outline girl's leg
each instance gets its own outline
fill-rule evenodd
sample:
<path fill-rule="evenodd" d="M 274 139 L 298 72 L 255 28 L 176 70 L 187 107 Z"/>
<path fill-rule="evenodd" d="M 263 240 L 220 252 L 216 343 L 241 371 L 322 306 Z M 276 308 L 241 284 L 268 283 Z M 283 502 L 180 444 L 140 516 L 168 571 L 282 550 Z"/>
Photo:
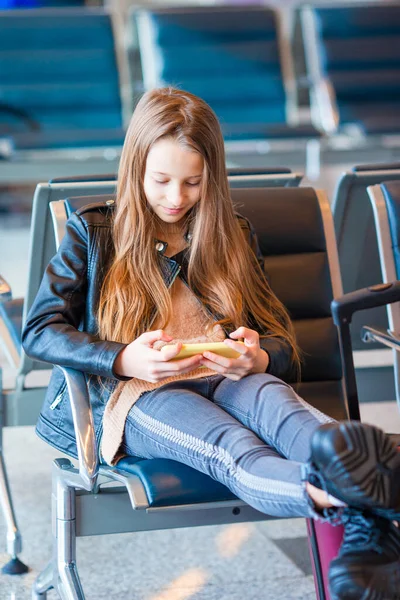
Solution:
<path fill-rule="evenodd" d="M 274 448 L 285 458 L 305 463 L 310 458 L 310 441 L 313 434 L 322 424 L 335 421 L 301 399 L 288 384 L 269 374 L 255 374 L 246 377 L 239 381 L 235 381 L 225 378 L 215 381 L 214 402 L 246 427 L 250 429 L 267 444 Z"/>
<path fill-rule="evenodd" d="M 249 376 L 237 382 L 226 379 L 215 381 L 214 402 L 251 430 L 284 457 L 305 463 L 306 477 L 329 494 L 327 501 L 334 504 L 344 503 L 361 507 L 373 507 L 376 513 L 396 521 L 400 513 L 400 456 L 390 439 L 384 432 L 370 425 L 348 421 L 338 423 L 309 405 L 295 394 L 292 388 L 270 374 L 258 374 Z M 308 483 L 308 491 L 314 501 L 321 506 L 321 492 L 313 493 Z M 307 464 L 311 457 L 313 464 Z"/>
<path fill-rule="evenodd" d="M 249 376 L 236 383 L 225 379 L 216 384 L 213 401 L 289 459 L 306 461 L 310 458 L 311 450 L 314 463 L 319 458 L 318 480 L 336 497 L 340 495 L 350 506 L 339 511 L 329 511 L 333 521 L 344 524 L 344 540 L 337 557 L 331 563 L 329 573 L 330 595 L 333 600 L 341 598 L 373 598 L 379 600 L 400 599 L 400 533 L 390 520 L 396 513 L 396 508 L 386 509 L 392 497 L 392 506 L 396 504 L 400 468 L 398 455 L 385 434 L 370 426 L 357 423 L 336 423 L 300 399 L 289 386 L 267 374 Z M 356 503 L 365 500 L 369 508 L 374 500 L 378 516 L 369 510 L 351 507 L 352 498 Z M 322 558 L 326 551 L 325 534 L 319 530 L 318 537 L 322 542 Z M 321 424 L 331 422 L 329 426 L 321 428 Z M 332 542 L 332 532 L 328 530 L 328 537 Z M 336 485 L 332 489 L 332 480 Z M 387 497 L 384 501 L 384 489 Z"/>
<path fill-rule="evenodd" d="M 272 448 L 237 420 L 211 401 L 216 377 L 197 380 L 172 383 L 151 392 L 145 393 L 133 406 L 127 418 L 122 450 L 128 454 L 151 458 L 168 458 L 184 463 L 211 476 L 225 485 L 236 495 L 257 509 L 273 516 L 288 517 L 302 516 L 306 517 L 315 516 L 303 479 L 304 464 L 284 459 Z"/>

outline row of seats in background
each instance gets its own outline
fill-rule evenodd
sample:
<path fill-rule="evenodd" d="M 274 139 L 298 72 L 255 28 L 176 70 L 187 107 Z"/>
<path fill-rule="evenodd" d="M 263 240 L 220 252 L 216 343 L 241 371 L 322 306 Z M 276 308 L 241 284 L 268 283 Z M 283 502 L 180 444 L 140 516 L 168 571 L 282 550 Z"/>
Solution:
<path fill-rule="evenodd" d="M 339 3 L 281 9 L 253 5 L 233 6 L 185 6 L 140 9 L 136 3 L 127 13 L 126 3 L 110 2 L 110 9 L 88 7 L 7 11 L 0 11 L 0 147 L 4 161 L 0 165 L 0 181 L 36 181 L 68 174 L 60 161 L 55 171 L 53 162 L 58 158 L 76 160 L 69 173 L 79 173 L 79 161 L 96 159 L 96 168 L 87 162 L 82 172 L 106 172 L 117 163 L 126 125 L 135 103 L 143 90 L 166 84 L 177 85 L 203 97 L 215 110 L 221 121 L 227 143 L 228 158 L 233 166 L 271 166 L 284 163 L 307 169 L 310 176 L 318 172 L 320 151 L 328 153 L 326 160 L 344 163 L 343 151 L 355 151 L 353 163 L 377 148 L 382 160 L 393 159 L 399 141 L 400 123 L 400 3 Z M 28 168 L 31 160 L 36 160 L 35 168 Z M 36 163 L 41 157 L 43 169 Z"/>
<path fill-rule="evenodd" d="M 400 282 L 386 288 L 358 292 L 343 303 L 336 302 L 335 324 L 340 326 L 340 346 L 330 309 L 332 299 L 341 296 L 342 290 L 333 222 L 326 194 L 308 187 L 298 187 L 302 177 L 286 168 L 274 173 L 235 171 L 228 174 L 233 200 L 255 225 L 273 289 L 290 311 L 299 343 L 305 355 L 299 393 L 315 406 L 336 418 L 360 418 L 348 327 L 353 311 L 394 301 L 400 296 Z M 77 536 L 211 524 L 264 520 L 270 518 L 241 503 L 226 489 L 204 475 L 174 461 L 146 460 L 128 456 L 112 468 L 97 463 L 99 454 L 92 430 L 85 381 L 81 375 L 68 369 L 69 373 L 79 449 L 79 471 L 65 458 L 56 460 L 53 467 L 53 524 L 53 559 L 36 580 L 32 598 L 45 600 L 47 590 L 54 586 L 63 597 L 84 599 L 77 568 L 75 546 Z M 115 194 L 115 175 L 104 177 L 82 177 L 56 180 L 37 186 L 33 204 L 28 287 L 25 299 L 5 300 L 0 306 L 4 316 L 10 306 L 14 308 L 14 332 L 12 322 L 4 319 L 0 333 L 3 340 L 7 326 L 11 337 L 19 339 L 10 355 L 19 364 L 18 403 L 5 393 L 0 395 L 0 505 L 6 518 L 8 550 L 12 558 L 3 572 L 20 573 L 27 568 L 17 560 L 22 545 L 12 506 L 2 454 L 1 438 L 2 416 L 8 424 L 28 424 L 36 419 L 39 408 L 31 390 L 25 388 L 25 376 L 33 370 L 49 367 L 24 357 L 20 347 L 21 323 L 36 293 L 43 271 L 63 235 L 66 219 L 74 210 L 92 201 L 104 202 Z M 378 199 L 389 214 L 394 228 L 398 222 L 396 206 L 400 206 L 400 166 L 386 164 L 385 168 L 357 169 L 341 178 L 335 203 L 343 215 L 350 198 L 365 202 L 366 186 L 379 180 L 398 179 L 378 190 Z M 329 533 L 308 523 L 318 600 L 329 600 L 326 583 L 326 560 L 334 545 Z M 384 232 L 381 236 L 388 252 L 397 241 Z M 398 345 L 398 338 L 377 333 L 378 339 L 386 338 L 391 345 Z M 43 386 L 36 397 L 42 402 L 44 391 Z M 368 315 L 363 322 L 371 322 Z"/>

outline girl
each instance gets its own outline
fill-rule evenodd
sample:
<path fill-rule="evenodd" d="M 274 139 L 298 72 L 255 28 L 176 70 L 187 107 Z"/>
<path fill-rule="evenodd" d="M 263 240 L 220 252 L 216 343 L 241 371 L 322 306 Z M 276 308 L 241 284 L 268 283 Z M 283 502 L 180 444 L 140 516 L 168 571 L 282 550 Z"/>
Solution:
<path fill-rule="evenodd" d="M 260 256 L 252 225 L 234 212 L 227 183 L 223 138 L 216 116 L 205 102 L 186 92 L 168 88 L 146 92 L 136 108 L 127 133 L 120 164 L 116 202 L 90 205 L 72 215 L 59 251 L 49 266 L 23 332 L 24 351 L 34 358 L 78 369 L 92 375 L 89 383 L 97 438 L 105 461 L 113 465 L 125 454 L 147 458 L 162 457 L 180 461 L 215 478 L 252 506 L 271 515 L 312 517 L 345 524 L 345 538 L 340 554 L 331 567 L 330 578 L 333 597 L 344 597 L 343 589 L 352 590 L 350 597 L 399 598 L 396 582 L 399 573 L 400 537 L 393 522 L 400 508 L 399 483 L 400 461 L 386 434 L 375 428 L 353 422 L 337 424 L 299 398 L 285 381 L 299 365 L 299 354 L 289 316 L 270 288 L 258 262 Z M 38 435 L 64 452 L 76 455 L 72 419 L 62 374 L 55 369 L 37 427 Z M 230 359 L 209 351 L 175 361 L 183 342 L 222 341 L 239 355 Z M 347 456 L 356 450 L 361 460 L 349 461 Z"/>

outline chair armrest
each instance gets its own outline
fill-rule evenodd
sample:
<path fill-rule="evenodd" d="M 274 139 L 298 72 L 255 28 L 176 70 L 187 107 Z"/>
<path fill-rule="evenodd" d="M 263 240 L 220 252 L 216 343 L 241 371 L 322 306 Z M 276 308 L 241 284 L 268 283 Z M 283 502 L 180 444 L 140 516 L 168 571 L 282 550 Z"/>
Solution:
<path fill-rule="evenodd" d="M 0 275 L 0 302 L 5 302 L 11 300 L 12 300 L 12 293 L 11 288 L 7 281 Z"/>
<path fill-rule="evenodd" d="M 79 474 L 83 484 L 84 489 L 90 491 L 94 488 L 99 469 L 99 454 L 97 449 L 93 417 L 86 380 L 83 373 L 74 369 L 62 367 L 57 365 L 62 371 L 66 380 L 70 400 L 77 446 L 79 463 Z"/>
<path fill-rule="evenodd" d="M 332 314 L 335 325 L 339 327 L 341 323 L 351 323 L 352 317 L 354 313 L 359 311 L 389 304 L 400 301 L 400 281 L 394 281 L 394 282 L 375 285 L 348 293 L 332 301 L 331 306 Z"/>
<path fill-rule="evenodd" d="M 338 329 L 339 342 L 341 350 L 344 380 L 346 392 L 349 417 L 355 420 L 360 420 L 360 414 L 357 387 L 352 349 L 350 330 L 350 324 L 354 313 L 358 311 L 389 304 L 395 302 L 400 301 L 400 281 L 395 281 L 391 283 L 380 284 L 352 292 L 344 295 L 332 301 L 331 305 L 331 309 L 334 322 Z"/>
<path fill-rule="evenodd" d="M 395 333 L 367 326 L 363 326 L 361 336 L 363 342 L 367 343 L 376 341 L 397 351 L 400 351 L 400 339 Z"/>

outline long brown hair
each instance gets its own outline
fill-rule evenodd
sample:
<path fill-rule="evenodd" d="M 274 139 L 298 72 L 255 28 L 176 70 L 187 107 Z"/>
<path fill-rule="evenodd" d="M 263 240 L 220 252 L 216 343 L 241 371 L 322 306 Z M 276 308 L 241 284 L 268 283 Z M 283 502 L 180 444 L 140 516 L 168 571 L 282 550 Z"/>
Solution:
<path fill-rule="evenodd" d="M 298 353 L 292 324 L 286 310 L 270 289 L 254 256 L 242 232 L 231 201 L 227 179 L 223 138 L 217 116 L 205 102 L 190 93 L 172 88 L 162 88 L 147 92 L 140 100 L 133 114 L 126 136 L 119 168 L 116 204 L 113 226 L 114 257 L 101 289 L 98 313 L 99 333 L 101 338 L 128 343 L 150 329 L 155 313 L 160 318 L 163 328 L 167 324 L 172 310 L 169 291 L 162 276 L 154 243 L 156 222 L 145 196 L 143 183 L 148 153 L 153 144 L 162 138 L 169 137 L 203 157 L 204 165 L 199 201 L 192 207 L 190 215 L 192 236 L 190 245 L 188 270 L 189 284 L 216 315 L 221 315 L 220 323 L 234 328 L 251 325 L 250 315 L 258 325 L 259 330 L 268 332 L 267 336 L 283 338 L 291 347 L 294 361 L 298 364 Z"/>

